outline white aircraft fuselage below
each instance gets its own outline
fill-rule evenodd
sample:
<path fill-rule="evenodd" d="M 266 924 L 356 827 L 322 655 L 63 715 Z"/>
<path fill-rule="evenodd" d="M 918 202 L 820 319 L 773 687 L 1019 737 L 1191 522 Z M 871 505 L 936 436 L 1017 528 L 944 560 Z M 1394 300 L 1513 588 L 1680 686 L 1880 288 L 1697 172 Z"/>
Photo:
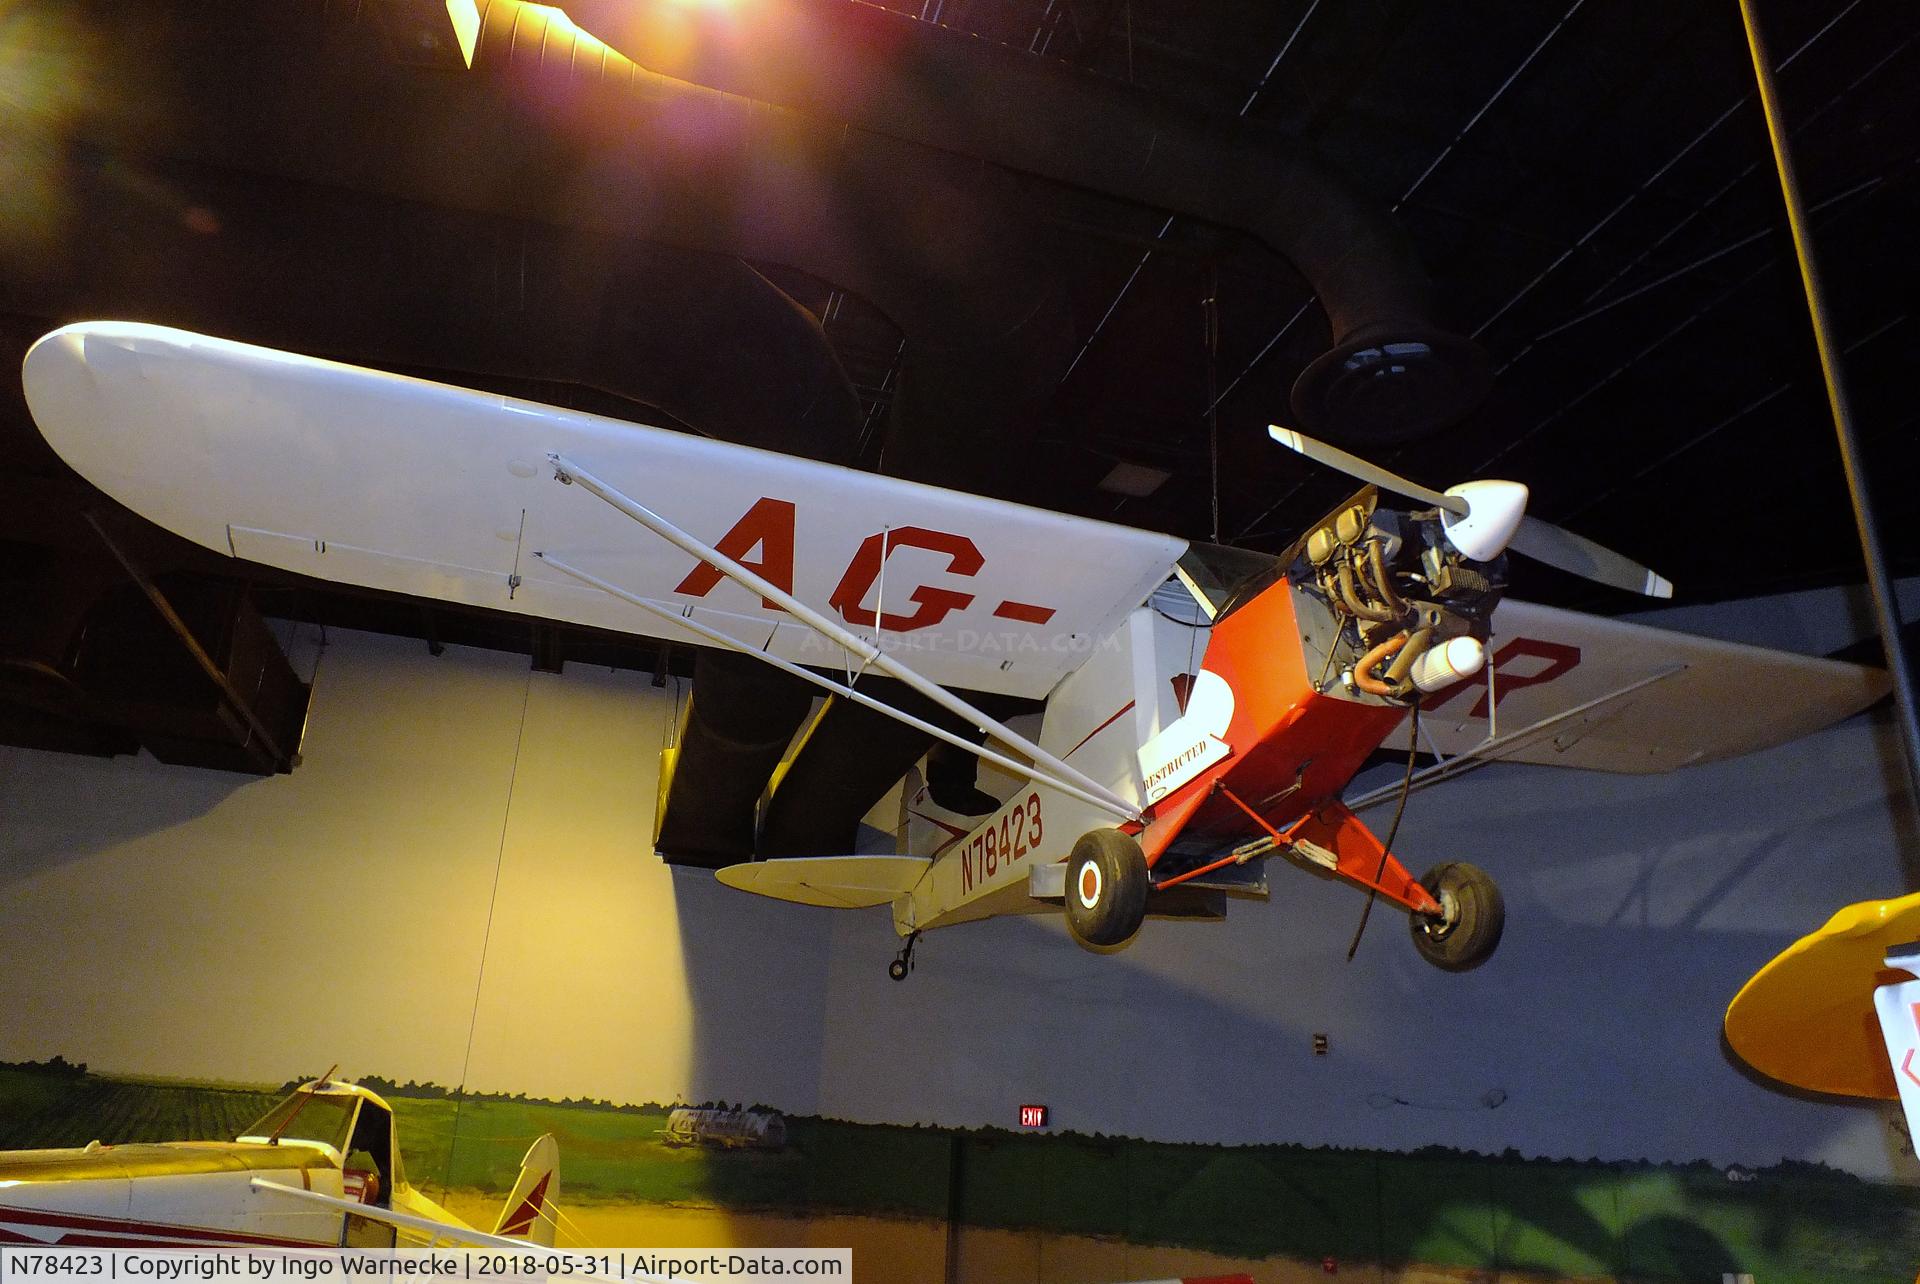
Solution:
<path fill-rule="evenodd" d="M 550 1136 L 534 1143 L 493 1234 L 479 1232 L 410 1185 L 403 1174 L 391 1108 L 376 1093 L 338 1080 L 303 1084 L 239 1140 L 89 1145 L 85 1147 L 0 1152 L 0 1243 L 121 1248 L 300 1248 L 425 1246 L 436 1243 L 519 1246 L 554 1243 L 551 1205 L 557 1198 L 557 1152 Z"/>

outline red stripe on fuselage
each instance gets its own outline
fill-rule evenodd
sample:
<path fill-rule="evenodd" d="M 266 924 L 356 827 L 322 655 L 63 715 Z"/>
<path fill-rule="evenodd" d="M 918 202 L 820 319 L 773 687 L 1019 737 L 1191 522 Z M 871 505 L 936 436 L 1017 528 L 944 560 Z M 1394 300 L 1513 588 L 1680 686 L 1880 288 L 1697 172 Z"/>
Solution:
<path fill-rule="evenodd" d="M 959 828 L 919 812 L 910 810 L 910 814 L 940 829 L 951 836 L 938 846 L 933 854 L 937 856 L 941 854 L 955 843 L 967 837 L 970 831 Z"/>
<path fill-rule="evenodd" d="M 1061 758 L 1070 757 L 1093 738 L 1135 707 L 1135 701 L 1130 700 L 1128 703 L 1091 731 Z"/>
<path fill-rule="evenodd" d="M 167 1246 L 181 1242 L 247 1244 L 275 1247 L 329 1247 L 333 1242 L 292 1239 L 224 1229 L 95 1217 L 82 1214 L 62 1213 L 0 1205 L 0 1230 L 21 1226 L 45 1226 L 53 1229 L 107 1235 L 165 1237 L 152 1244 L 134 1244 L 129 1246 Z M 56 1243 L 86 1243 L 103 1246 L 119 1241 L 101 1241 L 97 1244 L 65 1234 Z"/>

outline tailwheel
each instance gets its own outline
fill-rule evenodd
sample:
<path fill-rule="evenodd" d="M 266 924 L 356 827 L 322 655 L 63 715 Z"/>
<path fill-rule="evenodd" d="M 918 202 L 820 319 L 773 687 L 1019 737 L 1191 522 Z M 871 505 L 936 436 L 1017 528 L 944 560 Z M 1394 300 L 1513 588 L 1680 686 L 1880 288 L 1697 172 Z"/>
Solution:
<path fill-rule="evenodd" d="M 1462 861 L 1435 866 L 1419 881 L 1442 905 L 1439 915 L 1413 914 L 1409 920 L 1414 945 L 1424 960 L 1444 970 L 1456 972 L 1471 970 L 1490 958 L 1501 939 L 1504 927 L 1504 898 L 1490 876 L 1476 866 Z"/>
<path fill-rule="evenodd" d="M 913 969 L 914 963 L 914 950 L 921 933 L 917 929 L 909 934 L 904 945 L 888 966 L 888 976 L 895 982 L 903 982 Z"/>
<path fill-rule="evenodd" d="M 1149 879 L 1145 859 L 1138 841 L 1117 829 L 1103 828 L 1086 833 L 1075 843 L 1067 863 L 1065 910 L 1071 934 L 1079 944 L 1093 952 L 1108 953 L 1130 944 L 1144 920 Z"/>

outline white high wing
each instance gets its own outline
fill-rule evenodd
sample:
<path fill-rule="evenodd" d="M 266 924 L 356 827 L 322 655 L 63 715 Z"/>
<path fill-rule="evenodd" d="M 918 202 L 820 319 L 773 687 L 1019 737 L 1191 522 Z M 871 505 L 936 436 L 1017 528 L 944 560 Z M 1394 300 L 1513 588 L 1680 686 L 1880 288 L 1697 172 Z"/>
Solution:
<path fill-rule="evenodd" d="M 1332 819 L 1347 778 L 1402 721 L 1410 685 L 1388 700 L 1331 664 L 1337 646 L 1315 635 L 1319 597 L 1279 582 L 1269 606 L 1223 606 L 1194 581 L 1184 540 L 543 405 L 134 322 L 88 322 L 56 329 L 28 351 L 22 381 L 35 422 L 60 456 L 108 495 L 156 524 L 232 557 L 352 585 L 748 653 L 851 702 L 878 709 L 1029 781 L 991 814 L 955 824 L 944 848 L 894 856 L 831 854 L 737 865 L 721 877 L 748 890 L 821 905 L 891 905 L 901 934 L 996 913 L 1073 908 L 1059 865 L 1080 837 L 1115 828 L 1136 839 L 1134 879 L 1173 914 L 1161 888 L 1263 894 L 1264 883 L 1160 865 L 1191 821 L 1193 848 L 1253 819 L 1257 853 L 1273 851 L 1391 896 L 1421 922 L 1441 909 L 1356 821 Z M 1432 618 L 1456 643 L 1421 654 L 1419 736 L 1444 759 L 1429 780 L 1497 759 L 1655 772 L 1774 744 L 1863 707 L 1884 685 L 1877 672 L 1508 601 L 1470 638 L 1442 606 Z M 1503 543 L 1607 581 L 1671 590 L 1647 568 L 1524 515 L 1524 486 L 1471 482 L 1438 496 L 1448 541 L 1494 557 Z M 986 745 L 876 700 L 859 680 L 870 671 L 895 678 L 989 738 Z M 1046 701 L 1040 733 L 1031 740 L 956 692 L 995 693 Z M 1275 433 L 1296 451 L 1370 468 L 1296 434 Z M 1398 641 L 1412 657 L 1436 632 L 1409 622 Z M 1187 602 L 1184 614 L 1142 605 L 1162 586 Z M 1361 637 L 1334 603 L 1333 637 Z M 1078 894 L 1098 900 L 1111 890 L 1090 874 Z M 1382 484 L 1425 496 L 1425 490 L 1381 472 Z M 1294 797 L 1287 816 L 1261 810 Z"/>
<path fill-rule="evenodd" d="M 1169 574 L 1186 541 L 616 420 L 138 323 L 96 322 L 65 327 L 36 342 L 23 363 L 29 405 L 46 438 L 73 468 L 133 511 L 209 549 L 314 577 L 701 645 L 710 640 L 652 618 L 533 559 L 540 550 L 787 661 L 841 665 L 840 649 L 718 574 L 702 575 L 698 558 L 662 539 L 640 538 L 620 511 L 554 484 L 556 454 L 725 553 L 736 528 L 745 546 L 735 555 L 812 607 L 872 636 L 876 605 L 886 634 L 912 633 L 912 667 L 944 686 L 1040 699 Z"/>

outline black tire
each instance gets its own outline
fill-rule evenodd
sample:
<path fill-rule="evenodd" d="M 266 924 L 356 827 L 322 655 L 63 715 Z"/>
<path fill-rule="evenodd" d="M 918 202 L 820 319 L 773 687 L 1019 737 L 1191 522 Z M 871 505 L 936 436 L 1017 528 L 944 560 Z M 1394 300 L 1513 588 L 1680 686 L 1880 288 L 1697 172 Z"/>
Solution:
<path fill-rule="evenodd" d="M 1090 831 L 1077 839 L 1067 862 L 1065 906 L 1068 926 L 1076 942 L 1095 952 L 1111 952 L 1131 942 L 1144 920 L 1149 881 L 1144 855 L 1136 839 L 1116 829 L 1104 828 Z"/>
<path fill-rule="evenodd" d="M 1459 862 L 1437 865 L 1419 881 L 1442 904 L 1445 918 L 1414 914 L 1409 919 L 1414 946 L 1425 960 L 1442 970 L 1461 973 L 1481 965 L 1493 954 L 1503 935 L 1505 913 L 1503 896 L 1494 881 L 1483 870 L 1469 863 Z"/>
<path fill-rule="evenodd" d="M 896 959 L 890 962 L 888 966 L 888 974 L 893 981 L 898 982 L 904 981 L 909 973 L 909 966 L 904 960 Z"/>

